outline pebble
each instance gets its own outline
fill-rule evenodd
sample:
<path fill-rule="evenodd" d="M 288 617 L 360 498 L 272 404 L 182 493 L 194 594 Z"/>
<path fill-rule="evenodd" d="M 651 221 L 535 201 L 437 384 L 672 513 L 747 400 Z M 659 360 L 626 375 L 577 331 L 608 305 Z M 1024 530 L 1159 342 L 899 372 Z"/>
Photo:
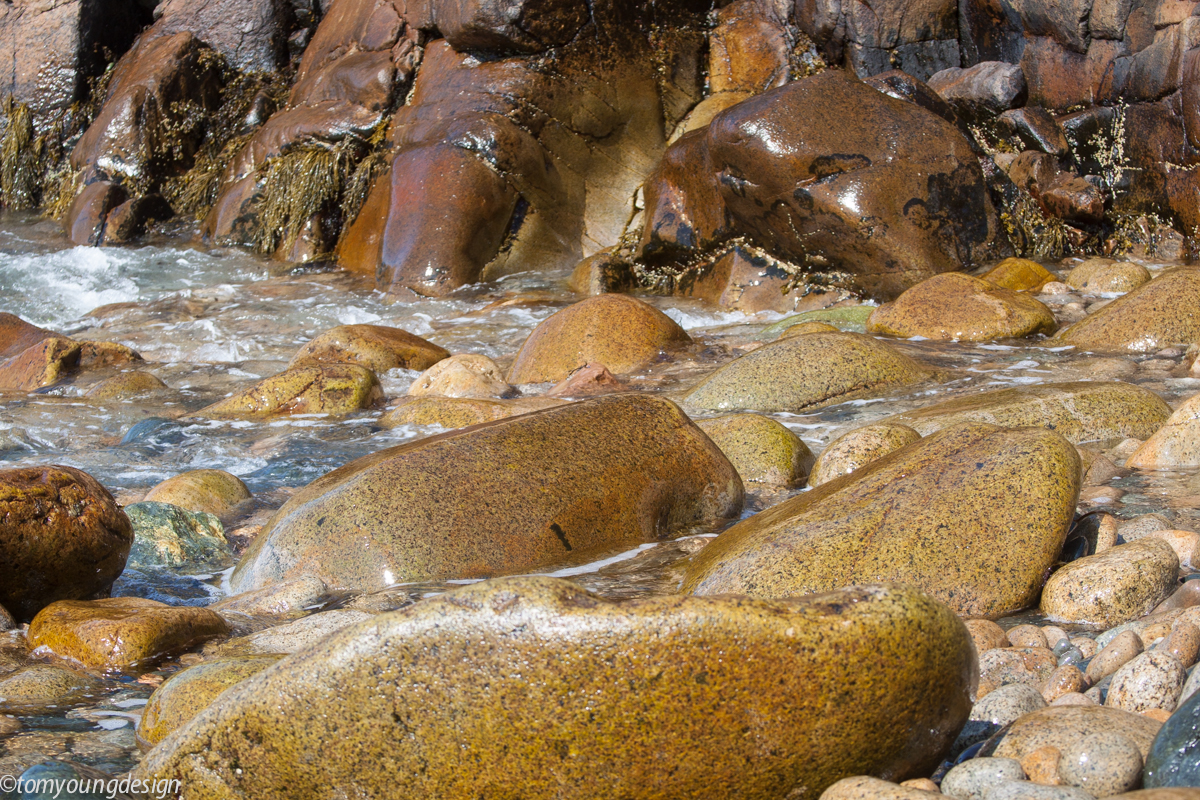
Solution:
<path fill-rule="evenodd" d="M 1057 659 L 1048 648 L 1019 648 L 1013 647 L 987 651 L 979 657 L 979 664 L 981 685 L 1003 686 L 1015 683 L 1023 683 L 1040 687 L 1058 665 Z"/>
<path fill-rule="evenodd" d="M 985 796 L 984 800 L 1094 800 L 1093 796 L 1075 787 L 1051 786 L 1040 785 L 1035 783 L 1012 781 L 1000 785 L 994 788 Z"/>
<path fill-rule="evenodd" d="M 1011 781 L 1019 781 L 1025 779 L 1025 773 L 1020 763 L 1016 759 L 980 757 L 967 760 L 949 770 L 941 781 L 941 792 L 945 795 L 962 800 L 983 800 L 989 790 L 1000 784 Z"/>
<path fill-rule="evenodd" d="M 1190 570 L 1199 562 L 1195 561 L 1197 550 L 1200 545 L 1200 534 L 1191 531 L 1170 529 L 1155 531 L 1149 534 L 1145 538 L 1157 538 L 1167 542 L 1175 551 L 1182 566 Z"/>
<path fill-rule="evenodd" d="M 1113 677 L 1105 702 L 1109 706 L 1139 713 L 1152 709 L 1174 710 L 1186 679 L 1184 666 L 1173 656 L 1163 651 L 1149 651 L 1137 656 L 1117 670 Z"/>
<path fill-rule="evenodd" d="M 1025 755 L 1020 760 L 1020 764 L 1031 782 L 1043 785 L 1053 786 L 1061 783 L 1058 771 L 1058 766 L 1061 754 L 1057 747 L 1047 745 L 1033 750 Z"/>
<path fill-rule="evenodd" d="M 1176 587 L 1179 559 L 1170 545 L 1158 539 L 1146 538 L 1112 548 L 1100 554 L 1084 557 L 1063 566 L 1053 573 L 1042 589 L 1041 611 L 1053 620 L 1109 627 L 1145 616 L 1172 593 Z"/>
<path fill-rule="evenodd" d="M 819 800 L 922 800 L 939 797 L 940 794 L 923 790 L 919 788 L 900 785 L 868 776 L 855 776 L 840 780 L 827 788 L 820 796 Z"/>
<path fill-rule="evenodd" d="M 1095 639 L 1080 636 L 1082 637 L 1074 637 L 1070 639 L 1071 644 L 1082 653 L 1085 659 L 1091 658 L 1098 652 L 1099 647 Z"/>
<path fill-rule="evenodd" d="M 1050 675 L 1042 689 L 1042 696 L 1048 704 L 1052 703 L 1060 697 L 1066 694 L 1079 693 L 1090 686 L 1084 674 L 1075 666 L 1069 664 L 1057 667 Z"/>
<path fill-rule="evenodd" d="M 941 793 L 939 786 L 928 778 L 917 778 L 901 782 L 900 786 L 907 788 L 911 788 L 936 793 Z"/>
<path fill-rule="evenodd" d="M 964 621 L 978 654 L 982 654 L 989 650 L 1010 647 L 1011 643 L 1003 629 L 997 623 L 984 619 L 970 619 Z"/>
<path fill-rule="evenodd" d="M 1134 517 L 1128 520 L 1119 522 L 1117 531 L 1119 536 L 1126 542 L 1131 542 L 1144 537 L 1149 534 L 1161 530 L 1168 530 L 1174 528 L 1174 524 L 1163 516 L 1155 512 Z"/>
<path fill-rule="evenodd" d="M 1180 620 L 1173 627 L 1163 647 L 1165 651 L 1175 657 L 1186 668 L 1195 664 L 1200 653 L 1200 628 L 1186 620 Z"/>
<path fill-rule="evenodd" d="M 1155 608 L 1154 613 L 1160 613 L 1168 611 L 1186 609 L 1200 604 L 1200 581 L 1194 580 L 1188 580 L 1183 583 L 1174 593 Z"/>
<path fill-rule="evenodd" d="M 1069 633 L 1063 629 L 1057 626 L 1048 625 L 1042 627 L 1041 630 L 1047 641 L 1052 648 L 1061 641 L 1065 640 L 1069 641 L 1070 637 Z"/>
<path fill-rule="evenodd" d="M 1058 767 L 1059 776 L 1064 784 L 1081 788 L 1098 797 L 1108 797 L 1138 788 L 1141 777 L 1143 762 L 1142 755 L 1135 743 L 1122 734 L 1113 732 L 1101 732 L 1086 736 L 1079 741 L 1064 748 Z"/>
<path fill-rule="evenodd" d="M 1049 648 L 1052 643 L 1048 642 L 1048 638 L 1038 626 L 1032 625 L 1021 625 L 1013 627 L 1006 633 L 1013 647 L 1030 647 Z"/>
<path fill-rule="evenodd" d="M 1114 673 L 1122 666 L 1143 652 L 1143 645 L 1141 639 L 1132 631 L 1126 630 L 1113 639 L 1097 654 L 1093 657 L 1086 670 L 1086 676 L 1089 681 L 1094 684 L 1106 676 Z"/>
<path fill-rule="evenodd" d="M 1046 702 L 1041 693 L 1031 684 L 1017 683 L 997 688 L 975 703 L 967 721 L 954 744 L 951 752 L 958 753 L 972 745 L 983 741 L 1004 726 L 1013 722 L 1026 714 L 1046 706 Z"/>

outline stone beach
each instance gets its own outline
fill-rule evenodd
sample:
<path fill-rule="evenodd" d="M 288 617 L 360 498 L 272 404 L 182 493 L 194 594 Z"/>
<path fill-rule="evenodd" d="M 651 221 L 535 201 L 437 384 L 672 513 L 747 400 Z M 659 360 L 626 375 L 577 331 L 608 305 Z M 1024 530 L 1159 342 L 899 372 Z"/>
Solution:
<path fill-rule="evenodd" d="M 12 0 L 0 12 L 0 300 L 0 800 L 542 799 L 621 800 L 1200 800 L 1200 39 L 1200 3 L 1187 0 L 510 1 L 472 0 Z"/>

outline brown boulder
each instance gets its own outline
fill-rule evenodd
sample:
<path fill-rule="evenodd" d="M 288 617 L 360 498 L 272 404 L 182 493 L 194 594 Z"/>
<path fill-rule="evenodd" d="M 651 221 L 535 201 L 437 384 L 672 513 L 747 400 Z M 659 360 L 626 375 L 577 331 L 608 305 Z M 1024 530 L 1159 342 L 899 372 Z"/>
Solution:
<path fill-rule="evenodd" d="M 319 363 L 347 363 L 360 365 L 378 374 L 397 368 L 423 371 L 450 355 L 448 351 L 402 329 L 383 326 L 362 324 L 341 326 L 325 331 L 300 349 L 289 364 L 289 369 Z"/>
<path fill-rule="evenodd" d="M 121 574 L 134 537 L 131 523 L 107 490 L 86 473 L 69 467 L 47 466 L 0 471 L 0 603 L 22 621 L 27 621 L 49 602 L 65 599 L 81 599 L 107 595 L 113 581 Z"/>
<path fill-rule="evenodd" d="M 927 339 L 975 342 L 1006 338 L 1019 338 L 1039 333 L 1050 334 L 1057 328 L 1053 313 L 1043 304 L 1026 294 L 997 287 L 984 280 L 960 273 L 949 273 L 934 276 L 907 290 L 894 301 L 882 306 L 871 314 L 867 324 L 867 332 L 906 338 L 920 336 Z"/>
<path fill-rule="evenodd" d="M 168 735 L 183 726 L 212 703 L 224 691 L 277 662 L 281 656 L 272 654 L 213 659 L 175 673 L 154 692 L 142 713 L 137 729 L 139 743 L 148 748 L 157 744 Z"/>
<path fill-rule="evenodd" d="M 189 32 L 226 57 L 229 64 L 244 72 L 272 72 L 287 65 L 287 39 L 292 8 L 278 0 L 166 0 L 155 7 L 155 16 L 158 21 L 153 30 L 155 36 L 169 36 L 179 32 Z"/>
<path fill-rule="evenodd" d="M 928 85 L 952 106 L 956 112 L 966 119 L 974 121 L 986 121 L 1010 109 L 1023 104 L 1026 94 L 1026 84 L 1020 66 L 999 61 L 988 61 L 979 63 L 965 69 L 953 67 L 940 71 L 929 78 Z"/>
<path fill-rule="evenodd" d="M 538 325 L 518 351 L 508 376 L 509 383 L 518 384 L 559 381 L 589 362 L 600 362 L 616 373 L 628 373 L 650 365 L 665 353 L 676 351 L 691 343 L 691 338 L 673 319 L 646 303 L 626 295 L 607 294 L 590 298 L 559 311 Z"/>
<path fill-rule="evenodd" d="M 532 570 L 558 562 L 586 560 L 599 552 L 667 537 L 685 526 L 707 526 L 739 513 L 744 491 L 735 469 L 718 449 L 673 403 L 658 397 L 629 394 L 596 398 L 411 442 L 355 461 L 318 479 L 290 499 L 252 543 L 230 580 L 235 591 L 244 591 L 309 572 L 331 587 L 382 588 L 398 581 L 478 577 Z"/>
<path fill-rule="evenodd" d="M 64 337 L 52 336 L 43 339 L 20 353 L 0 363 L 0 391 L 18 391 L 29 392 L 58 382 L 77 367 L 80 359 L 81 345 Z"/>
<path fill-rule="evenodd" d="M 1003 289 L 1036 292 L 1046 284 L 1058 280 L 1055 276 L 1038 263 L 1025 258 L 1006 258 L 979 278 Z"/>
<path fill-rule="evenodd" d="M 1200 268 L 1181 267 L 1166 271 L 1154 279 L 1108 304 L 1058 334 L 1056 338 L 1085 350 L 1101 352 L 1122 352 L 1149 353 L 1176 344 L 1191 344 L 1200 342 L 1200 314 L 1196 310 L 1200 305 Z"/>
<path fill-rule="evenodd" d="M 962 269 L 992 252 L 998 224 L 970 145 L 954 125 L 916 105 L 886 96 L 840 70 L 830 70 L 755 96 L 717 115 L 707 128 L 687 134 L 670 147 L 658 170 L 645 182 L 646 221 L 639 251 L 648 262 L 685 262 L 735 236 L 743 235 L 775 256 L 803 264 L 820 263 L 819 271 L 845 273 L 851 282 L 871 295 L 891 298 L 932 274 Z"/>
<path fill-rule="evenodd" d="M 0 311 L 0 359 L 7 359 L 19 354 L 34 345 L 48 338 L 66 338 L 55 332 L 35 326 L 12 314 Z"/>

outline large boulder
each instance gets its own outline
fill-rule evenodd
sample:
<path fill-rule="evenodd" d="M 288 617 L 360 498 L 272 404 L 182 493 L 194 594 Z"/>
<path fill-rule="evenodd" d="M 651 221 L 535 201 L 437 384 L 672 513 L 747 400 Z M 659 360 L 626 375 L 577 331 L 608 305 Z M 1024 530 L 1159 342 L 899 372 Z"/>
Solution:
<path fill-rule="evenodd" d="M 935 273 L 964 269 L 993 254 L 998 223 L 985 188 L 982 172 L 967 140 L 952 123 L 911 103 L 889 97 L 840 70 L 832 70 L 765 92 L 723 111 L 705 128 L 686 134 L 670 147 L 657 170 L 645 183 L 646 220 L 640 246 L 641 257 L 649 263 L 685 264 L 741 235 L 778 257 L 841 277 L 872 295 L 889 299 Z"/>
<path fill-rule="evenodd" d="M 0 470 L 0 603 L 20 621 L 29 621 L 42 607 L 57 600 L 106 596 L 113 582 L 121 574 L 134 539 L 131 523 L 106 489 L 87 473 L 70 467 L 50 466 Z"/>
<path fill-rule="evenodd" d="M 615 373 L 627 373 L 650 365 L 662 355 L 681 349 L 692 341 L 684 329 L 664 313 L 640 300 L 622 294 L 604 294 L 576 303 L 556 313 L 539 324 L 520 348 L 508 375 L 508 381 L 513 384 L 559 381 L 589 362 L 600 363 Z"/>
<path fill-rule="evenodd" d="M 1043 580 L 1058 557 L 1074 514 L 1080 486 L 1080 462 L 1074 447 L 1056 433 L 1031 428 L 1008 430 L 989 425 L 963 424 L 926 437 L 860 469 L 775 506 L 729 528 L 696 556 L 687 568 L 683 590 L 699 594 L 739 593 L 759 597 L 802 595 L 854 584 L 893 580 L 922 588 L 964 616 L 997 616 L 1023 609 L 1036 602 Z"/>
<path fill-rule="evenodd" d="M 559 562 L 584 559 L 602 551 L 668 537 L 685 526 L 709 525 L 736 515 L 743 505 L 743 487 L 735 469 L 717 447 L 670 401 L 652 396 L 616 395 L 570 404 L 416 441 L 357 460 L 318 479 L 291 498 L 259 534 L 230 579 L 235 593 L 258 588 L 274 581 L 311 572 L 332 588 L 379 589 L 398 581 L 475 578 L 536 569 Z"/>
<path fill-rule="evenodd" d="M 1200 269 L 1193 267 L 1181 267 L 1164 272 L 1156 278 L 1106 305 L 1058 334 L 1056 338 L 1086 351 L 1150 353 L 1172 345 L 1200 343 Z"/>
<path fill-rule="evenodd" d="M 889 417 L 886 421 L 910 426 L 923 435 L 963 422 L 983 422 L 1007 427 L 1040 426 L 1053 430 L 1074 443 L 1117 438 L 1147 438 L 1161 427 L 1171 414 L 1171 409 L 1162 399 L 1147 389 L 1121 382 L 1073 382 L 1035 385 L 980 392 Z"/>
<path fill-rule="evenodd" d="M 487 796 L 550 798 L 684 797 L 815 800 L 825 787 L 851 773 L 866 772 L 897 780 L 930 773 L 969 713 L 976 664 L 965 627 L 945 606 L 908 587 L 858 587 L 800 600 L 758 601 L 741 598 L 653 597 L 610 602 L 559 579 L 529 577 L 486 581 L 353 626 L 235 686 L 144 758 L 134 777 L 182 781 L 190 798 L 318 796 L 332 786 L 357 796 L 468 798 Z"/>
<path fill-rule="evenodd" d="M 924 381 L 934 376 L 932 370 L 882 341 L 861 334 L 820 332 L 788 337 L 754 350 L 721 367 L 706 378 L 685 397 L 685 405 L 706 410 L 797 411 L 829 405 Z"/>

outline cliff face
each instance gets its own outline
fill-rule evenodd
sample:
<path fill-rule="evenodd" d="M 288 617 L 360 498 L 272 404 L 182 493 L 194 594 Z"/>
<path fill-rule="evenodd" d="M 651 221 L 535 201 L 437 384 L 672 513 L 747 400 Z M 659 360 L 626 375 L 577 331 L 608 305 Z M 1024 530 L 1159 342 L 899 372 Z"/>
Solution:
<path fill-rule="evenodd" d="M 149 223 L 177 214 L 193 215 L 207 238 L 254 247 L 286 262 L 329 261 L 371 276 L 389 293 L 439 295 L 464 284 L 521 270 L 567 267 L 596 254 L 636 265 L 644 281 L 680 290 L 678 277 L 703 260 L 731 281 L 769 278 L 785 288 L 805 276 L 889 296 L 936 271 L 970 267 L 1009 248 L 1045 255 L 1120 248 L 1138 214 L 1156 214 L 1190 235 L 1200 223 L 1200 182 L 1192 172 L 1200 146 L 1199 3 L 1018 0 L 739 0 L 716 9 L 698 0 L 525 0 L 295 0 L 168 0 L 153 8 L 117 0 L 13 4 L 0 9 L 0 53 L 8 52 L 6 127 L 0 161 L 0 199 L 7 208 L 43 206 L 62 217 L 66 233 L 78 244 L 115 244 L 138 236 Z M 780 88 L 827 67 L 841 67 L 890 97 L 883 105 L 850 86 L 828 109 Z M 931 124 L 945 139 L 941 183 L 918 186 L 892 163 L 934 157 L 904 137 Z M 785 116 L 792 141 L 780 145 L 770 133 Z M 903 203 L 885 199 L 900 185 Z"/>

